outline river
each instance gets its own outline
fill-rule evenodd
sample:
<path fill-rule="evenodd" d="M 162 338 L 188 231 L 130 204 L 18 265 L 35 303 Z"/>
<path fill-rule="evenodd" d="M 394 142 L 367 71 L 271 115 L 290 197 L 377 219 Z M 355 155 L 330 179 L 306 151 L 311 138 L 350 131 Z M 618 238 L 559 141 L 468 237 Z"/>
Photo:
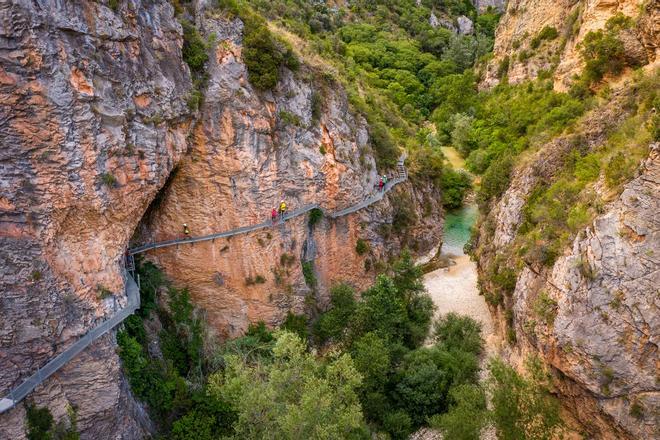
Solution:
<path fill-rule="evenodd" d="M 482 332 L 486 346 L 486 356 L 494 354 L 495 343 L 493 322 L 485 301 L 484 297 L 480 295 L 477 285 L 477 272 L 475 263 L 463 252 L 463 248 L 469 239 L 471 229 L 477 219 L 478 211 L 477 206 L 473 203 L 456 210 L 448 211 L 445 217 L 443 236 L 442 254 L 448 257 L 455 263 L 446 268 L 440 268 L 425 275 L 424 283 L 437 308 L 437 316 L 452 312 L 469 316 L 482 324 Z M 454 151 L 446 151 L 442 151 L 449 157 L 454 168 L 462 168 L 459 157 Z"/>

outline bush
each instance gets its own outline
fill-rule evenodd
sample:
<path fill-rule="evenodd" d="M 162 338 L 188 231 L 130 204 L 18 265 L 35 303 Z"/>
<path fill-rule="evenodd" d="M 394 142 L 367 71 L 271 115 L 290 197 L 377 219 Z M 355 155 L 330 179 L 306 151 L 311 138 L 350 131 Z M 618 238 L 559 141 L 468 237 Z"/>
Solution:
<path fill-rule="evenodd" d="M 323 212 L 320 208 L 315 208 L 310 211 L 308 223 L 310 227 L 312 227 L 316 225 L 323 217 Z"/>
<path fill-rule="evenodd" d="M 309 335 L 307 318 L 303 315 L 296 315 L 289 311 L 284 322 L 282 323 L 281 328 L 289 331 L 298 335 L 303 341 L 307 341 L 308 335 Z"/>
<path fill-rule="evenodd" d="M 244 23 L 243 59 L 248 71 L 249 80 L 256 89 L 267 90 L 274 88 L 279 80 L 279 72 L 282 67 L 287 67 L 292 70 L 298 70 L 299 62 L 290 45 L 277 37 L 270 32 L 264 19 L 245 8 L 240 11 L 240 16 Z"/>
<path fill-rule="evenodd" d="M 619 31 L 632 27 L 632 20 L 621 13 L 619 13 L 607 20 L 605 30 L 589 31 L 581 44 L 581 54 L 585 62 L 584 77 L 588 83 L 594 83 L 600 81 L 606 73 L 616 75 L 620 74 L 626 65 L 626 56 L 624 47 L 622 42 L 619 38 Z"/>
<path fill-rule="evenodd" d="M 502 195 L 508 186 L 513 165 L 513 161 L 510 156 L 506 156 L 495 162 L 489 167 L 484 175 L 481 183 L 481 187 L 477 195 L 477 202 L 481 211 L 485 212 L 491 200 Z"/>
<path fill-rule="evenodd" d="M 311 96 L 311 103 L 310 103 L 312 119 L 314 121 L 319 121 L 322 115 L 323 107 L 323 97 L 320 92 L 314 91 Z"/>
<path fill-rule="evenodd" d="M 285 125 L 293 125 L 299 127 L 303 124 L 302 123 L 301 120 L 299 116 L 284 110 L 281 110 L 278 115 L 280 121 Z"/>
<path fill-rule="evenodd" d="M 449 392 L 450 407 L 447 413 L 432 416 L 429 421 L 429 425 L 434 428 L 441 430 L 446 438 L 454 440 L 479 440 L 481 431 L 487 420 L 486 399 L 484 391 L 479 385 L 469 384 L 463 384 L 452 388 Z"/>
<path fill-rule="evenodd" d="M 537 316 L 543 320 L 548 325 L 553 325 L 557 313 L 557 309 L 558 305 L 556 301 L 549 296 L 545 291 L 542 291 L 536 299 L 533 304 L 533 309 Z"/>
<path fill-rule="evenodd" d="M 315 288 L 317 283 L 316 276 L 314 272 L 313 263 L 312 261 L 305 261 L 301 263 L 302 271 L 305 282 L 307 286 L 313 289 Z"/>
<path fill-rule="evenodd" d="M 186 20 L 181 20 L 181 24 L 183 29 L 184 38 L 184 42 L 182 50 L 182 55 L 184 60 L 188 65 L 191 71 L 194 75 L 198 75 L 204 72 L 206 62 L 208 61 L 207 46 L 205 42 L 201 37 L 197 29 L 194 24 Z"/>
<path fill-rule="evenodd" d="M 34 404 L 26 404 L 26 412 L 27 436 L 28 440 L 48 440 L 52 439 L 51 430 L 54 423 L 53 417 L 49 409 L 45 407 L 40 408 L 35 406 Z"/>
<path fill-rule="evenodd" d="M 552 40 L 556 38 L 559 34 L 556 28 L 549 26 L 545 26 L 537 35 L 537 36 L 532 39 L 530 43 L 531 48 L 535 49 L 539 47 L 541 43 L 545 40 Z"/>
<path fill-rule="evenodd" d="M 360 238 L 360 239 L 357 240 L 355 250 L 358 255 L 363 255 L 368 252 L 370 248 L 368 243 L 364 240 Z"/>
<path fill-rule="evenodd" d="M 492 419 L 497 430 L 498 438 L 504 440 L 539 440 L 557 438 L 563 428 L 563 424 L 560 416 L 560 407 L 558 402 L 548 391 L 544 383 L 540 381 L 540 378 L 533 375 L 529 378 L 520 376 L 514 369 L 499 360 L 493 360 L 489 366 L 490 378 L 488 384 L 493 407 L 492 414 Z"/>
<path fill-rule="evenodd" d="M 462 206 L 465 196 L 472 187 L 472 180 L 469 174 L 463 171 L 455 171 L 451 169 L 445 169 L 442 175 L 441 182 L 443 207 L 450 209 L 454 209 Z"/>
<path fill-rule="evenodd" d="M 112 174 L 108 172 L 101 174 L 101 180 L 104 185 L 110 188 L 114 188 L 118 186 L 118 182 L 116 178 L 113 174 Z"/>
<path fill-rule="evenodd" d="M 448 351 L 457 350 L 462 350 L 476 355 L 480 354 L 483 348 L 483 342 L 481 334 L 481 324 L 469 317 L 450 312 L 442 317 L 435 323 L 433 335 L 436 345 Z"/>
<path fill-rule="evenodd" d="M 510 60 L 509 56 L 506 56 L 499 62 L 497 72 L 497 77 L 500 79 L 507 75 L 510 65 Z"/>
<path fill-rule="evenodd" d="M 330 288 L 330 302 L 331 306 L 329 310 L 321 315 L 315 324 L 313 332 L 317 340 L 322 343 L 328 340 L 339 340 L 348 326 L 351 318 L 354 314 L 357 304 L 354 290 L 349 286 L 345 284 L 340 284 Z"/>

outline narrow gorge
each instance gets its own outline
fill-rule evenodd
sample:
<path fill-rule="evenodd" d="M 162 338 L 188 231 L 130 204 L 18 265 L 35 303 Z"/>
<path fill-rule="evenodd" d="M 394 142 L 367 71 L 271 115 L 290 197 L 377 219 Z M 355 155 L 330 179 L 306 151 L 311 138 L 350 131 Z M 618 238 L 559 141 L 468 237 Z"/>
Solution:
<path fill-rule="evenodd" d="M 314 439 L 319 438 L 448 439 L 649 439 L 659 436 L 658 336 L 660 165 L 659 4 L 643 0 L 487 0 L 0 0 L 0 375 L 0 439 Z M 51 370 L 44 366 L 68 352 L 73 354 Z M 29 392 L 17 397 L 13 392 L 34 379 Z"/>

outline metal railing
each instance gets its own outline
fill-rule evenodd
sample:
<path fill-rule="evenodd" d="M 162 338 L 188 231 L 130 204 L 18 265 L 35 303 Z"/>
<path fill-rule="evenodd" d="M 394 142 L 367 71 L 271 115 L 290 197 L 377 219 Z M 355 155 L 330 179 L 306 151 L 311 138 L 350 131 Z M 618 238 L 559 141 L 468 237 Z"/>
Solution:
<path fill-rule="evenodd" d="M 145 244 L 128 250 L 128 255 L 132 256 L 141 253 L 156 249 L 174 246 L 182 244 L 189 244 L 214 240 L 218 238 L 225 238 L 258 230 L 263 229 L 270 228 L 279 223 L 295 218 L 308 212 L 314 209 L 324 210 L 318 203 L 314 203 L 302 207 L 285 214 L 278 222 L 273 222 L 269 220 L 258 224 L 241 227 L 223 232 L 164 241 Z M 356 212 L 370 205 L 383 199 L 384 195 L 392 189 L 396 185 L 407 180 L 407 172 L 404 164 L 406 157 L 403 154 L 397 163 L 397 177 L 388 181 L 383 188 L 374 195 L 356 204 L 337 211 L 323 214 L 331 218 L 336 218 Z"/>
<path fill-rule="evenodd" d="M 139 275 L 136 276 L 138 282 L 133 278 L 134 266 L 133 255 L 151 250 L 181 244 L 193 243 L 228 237 L 274 226 L 272 221 L 267 221 L 259 224 L 241 227 L 229 231 L 184 239 L 179 239 L 147 244 L 128 250 L 127 255 L 126 291 L 128 300 L 128 305 L 113 316 L 92 329 L 66 349 L 56 356 L 17 386 L 11 389 L 7 395 L 0 400 L 0 413 L 7 411 L 12 408 L 54 373 L 88 346 L 94 341 L 112 329 L 137 310 L 140 306 Z M 336 218 L 353 213 L 383 199 L 384 195 L 397 185 L 407 179 L 407 172 L 404 165 L 405 155 L 399 159 L 397 166 L 397 177 L 387 182 L 383 189 L 361 202 L 341 210 L 326 214 L 329 218 Z M 309 204 L 284 215 L 280 222 L 286 221 L 304 214 L 314 209 L 323 209 L 317 204 Z"/>

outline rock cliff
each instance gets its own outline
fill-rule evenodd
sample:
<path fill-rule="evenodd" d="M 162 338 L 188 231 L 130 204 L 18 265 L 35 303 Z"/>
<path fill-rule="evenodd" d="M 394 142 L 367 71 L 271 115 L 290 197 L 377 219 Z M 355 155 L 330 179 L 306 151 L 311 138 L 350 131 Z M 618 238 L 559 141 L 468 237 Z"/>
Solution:
<path fill-rule="evenodd" d="M 199 15 L 201 27 L 206 35 L 214 34 L 216 39 L 208 69 L 209 81 L 199 119 L 192 135 L 190 154 L 182 161 L 157 206 L 147 216 L 137 241 L 158 241 L 181 236 L 183 223 L 187 223 L 194 235 L 224 231 L 265 221 L 283 198 L 291 211 L 311 203 L 319 203 L 327 213 L 358 203 L 377 190 L 378 176 L 375 163 L 370 153 L 368 128 L 365 121 L 350 112 L 347 97 L 338 83 L 324 75 L 324 66 L 303 66 L 297 73 L 287 72 L 273 91 L 258 94 L 249 83 L 247 70 L 241 59 L 242 22 L 209 15 Z M 359 212 L 336 220 L 323 219 L 312 227 L 305 216 L 261 231 L 230 238 L 150 252 L 145 258 L 155 261 L 179 286 L 189 286 L 194 300 L 205 309 L 213 326 L 225 335 L 235 336 L 243 332 L 251 322 L 263 320 L 272 325 L 280 324 L 288 312 L 305 313 L 326 302 L 329 286 L 341 279 L 362 288 L 373 279 L 376 267 L 403 246 L 409 246 L 421 254 L 438 243 L 441 229 L 440 207 L 429 186 L 406 183 L 383 202 Z M 418 221 L 406 237 L 390 231 L 395 210 L 390 200 L 409 205 Z M 370 243 L 368 252 L 361 256 L 355 251 L 358 239 Z M 304 279 L 303 264 L 314 272 Z"/>
<path fill-rule="evenodd" d="M 493 58 L 488 64 L 482 86 L 489 87 L 497 84 L 505 73 L 511 84 L 534 78 L 542 71 L 549 71 L 553 75 L 556 90 L 567 90 L 574 76 L 582 71 L 584 66 L 580 53 L 581 44 L 588 33 L 604 28 L 606 21 L 617 13 L 621 13 L 636 20 L 638 24 L 633 30 L 626 31 L 622 38 L 627 55 L 634 58 L 634 63 L 639 65 L 652 64 L 657 60 L 659 51 L 660 8 L 656 2 L 639 0 L 510 0 L 496 32 Z M 551 28 L 557 31 L 556 35 L 540 36 L 544 28 Z"/>
<path fill-rule="evenodd" d="M 508 357 L 513 364 L 530 355 L 539 356 L 554 372 L 556 390 L 571 417 L 577 420 L 583 431 L 604 439 L 635 439 L 657 437 L 657 421 L 654 409 L 659 406 L 660 392 L 657 381 L 658 337 L 660 330 L 657 299 L 660 282 L 657 251 L 660 241 L 657 213 L 660 205 L 660 143 L 652 143 L 634 178 L 624 186 L 620 195 L 613 195 L 603 188 L 602 182 L 596 185 L 598 195 L 608 201 L 587 228 L 579 232 L 567 247 L 559 250 L 559 257 L 549 266 L 531 262 L 522 256 L 521 227 L 525 220 L 526 207 L 537 186 L 552 181 L 564 169 L 566 158 L 579 144 L 587 152 L 599 151 L 606 142 L 611 131 L 629 117 L 631 110 L 625 103 L 632 87 L 628 84 L 615 91 L 612 101 L 588 113 L 576 128 L 577 134 L 565 134 L 543 145 L 515 169 L 508 189 L 489 210 L 480 224 L 474 252 L 479 269 L 480 285 L 485 293 L 499 289 L 491 271 L 494 265 L 516 268 L 515 289 L 510 291 L 502 306 L 491 306 L 501 336 L 507 336 L 512 345 Z"/>
<path fill-rule="evenodd" d="M 187 147 L 186 97 L 191 83 L 181 56 L 181 30 L 168 3 L 136 0 L 122 5 L 117 12 L 98 2 L 45 2 L 13 1 L 0 3 L 0 131 L 2 139 L 2 172 L 0 176 L 0 245 L 2 249 L 0 269 L 0 387 L 2 394 L 98 322 L 125 304 L 121 263 L 127 242 L 143 213 Z M 112 336 L 105 336 L 31 396 L 37 404 L 48 404 L 57 419 L 66 414 L 66 405 L 77 407 L 80 430 L 88 437 L 137 438 L 143 430 L 131 413 L 130 394 L 123 385 Z M 23 407 L 0 416 L 0 438 L 23 438 Z"/>
<path fill-rule="evenodd" d="M 200 11 L 197 24 L 205 38 L 215 34 L 204 104 L 196 115 L 187 105 L 193 89 L 189 70 L 182 57 L 182 29 L 170 3 L 139 0 L 106 3 L 0 1 L 0 134 L 3 144 L 0 183 L 0 388 L 2 395 L 96 324 L 125 305 L 122 261 L 129 242 L 180 235 L 181 223 L 188 222 L 194 234 L 222 230 L 263 220 L 282 197 L 292 209 L 308 202 L 320 202 L 327 210 L 351 205 L 373 191 L 378 174 L 369 148 L 369 129 L 362 118 L 351 114 L 341 85 L 304 65 L 296 75 L 288 71 L 274 92 L 257 93 L 250 85 L 241 58 L 241 23 Z M 335 221 L 322 220 L 312 228 L 305 217 L 267 231 L 222 242 L 181 247 L 150 254 L 177 284 L 189 286 L 198 305 L 206 309 L 212 322 L 222 334 L 237 335 L 253 320 L 263 319 L 272 324 L 280 322 L 287 311 L 302 312 L 325 300 L 328 286 L 335 280 L 347 280 L 359 286 L 371 279 L 377 266 L 402 245 L 422 253 L 438 243 L 442 224 L 440 206 L 431 186 L 415 181 L 399 188 L 389 199 L 363 212 Z M 39 405 L 48 405 L 57 420 L 65 418 L 67 405 L 76 407 L 81 438 L 141 438 L 151 428 L 142 408 L 134 402 L 123 380 L 112 334 L 97 341 L 29 396 Z M 24 439 L 24 410 L 22 406 L 0 416 L 0 438 Z M 320 88 L 324 95 L 320 112 L 312 111 L 312 92 Z M 395 216 L 408 218 L 407 228 L 393 230 L 389 224 Z M 370 242 L 369 251 L 361 256 L 355 251 L 358 238 Z M 302 274 L 302 262 L 312 269 L 316 283 Z"/>

